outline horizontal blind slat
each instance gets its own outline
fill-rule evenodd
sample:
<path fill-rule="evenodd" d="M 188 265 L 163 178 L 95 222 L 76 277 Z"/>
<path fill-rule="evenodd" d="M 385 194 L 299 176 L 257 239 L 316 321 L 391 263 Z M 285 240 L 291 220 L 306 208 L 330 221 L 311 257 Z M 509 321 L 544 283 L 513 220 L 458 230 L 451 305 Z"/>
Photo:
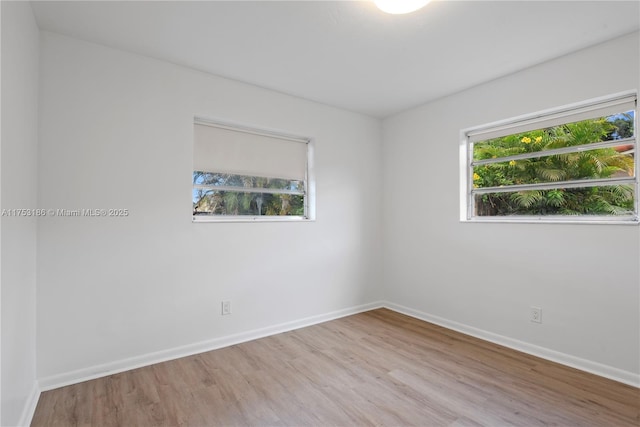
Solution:
<path fill-rule="evenodd" d="M 632 95 L 617 99 L 572 109 L 569 111 L 560 111 L 553 113 L 524 119 L 498 125 L 470 131 L 467 133 L 468 141 L 472 143 L 535 130 L 547 128 L 567 123 L 570 123 L 593 118 L 604 117 L 632 110 L 636 108 L 636 96 Z"/>

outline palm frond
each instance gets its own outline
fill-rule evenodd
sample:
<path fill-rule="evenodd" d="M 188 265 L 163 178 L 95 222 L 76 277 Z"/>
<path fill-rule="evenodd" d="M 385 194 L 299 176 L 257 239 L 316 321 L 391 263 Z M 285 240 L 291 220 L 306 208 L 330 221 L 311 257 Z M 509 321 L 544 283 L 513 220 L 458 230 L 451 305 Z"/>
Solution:
<path fill-rule="evenodd" d="M 538 176 L 543 179 L 547 181 L 552 181 L 554 182 L 564 180 L 567 174 L 565 170 L 561 169 L 540 168 L 538 171 Z"/>
<path fill-rule="evenodd" d="M 543 199 L 543 195 L 541 191 L 537 190 L 531 191 L 523 191 L 511 194 L 511 199 L 520 206 L 524 208 L 529 208 Z"/>

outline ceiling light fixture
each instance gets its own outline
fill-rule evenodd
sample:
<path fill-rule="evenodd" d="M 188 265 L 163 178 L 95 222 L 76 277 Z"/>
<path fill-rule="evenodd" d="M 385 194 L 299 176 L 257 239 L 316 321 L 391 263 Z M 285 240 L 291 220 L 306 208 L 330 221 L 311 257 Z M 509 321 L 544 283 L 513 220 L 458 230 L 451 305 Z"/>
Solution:
<path fill-rule="evenodd" d="M 412 12 L 417 10 L 425 6 L 431 0 L 374 0 L 374 2 L 379 9 L 387 13 L 394 14 L 404 14 Z"/>

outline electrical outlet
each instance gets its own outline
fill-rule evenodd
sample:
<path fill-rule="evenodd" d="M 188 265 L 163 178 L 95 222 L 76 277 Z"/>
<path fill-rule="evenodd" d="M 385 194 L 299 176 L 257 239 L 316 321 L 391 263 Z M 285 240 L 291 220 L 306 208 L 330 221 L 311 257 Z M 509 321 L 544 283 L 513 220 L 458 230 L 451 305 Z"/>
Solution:
<path fill-rule="evenodd" d="M 538 307 L 532 307 L 534 306 L 530 307 L 530 321 L 533 322 L 538 323 L 542 323 L 542 309 Z"/>
<path fill-rule="evenodd" d="M 227 301 L 222 301 L 221 306 L 222 306 L 221 313 L 223 315 L 227 315 L 231 314 L 231 301 L 229 300 L 225 300 Z"/>

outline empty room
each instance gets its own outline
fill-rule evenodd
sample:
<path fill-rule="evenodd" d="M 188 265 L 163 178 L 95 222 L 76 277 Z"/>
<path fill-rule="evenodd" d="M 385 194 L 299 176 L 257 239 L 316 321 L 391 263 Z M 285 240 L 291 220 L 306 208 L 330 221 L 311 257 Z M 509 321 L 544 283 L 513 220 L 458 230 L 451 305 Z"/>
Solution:
<path fill-rule="evenodd" d="M 640 426 L 640 244 L 637 139 L 637 94 L 640 87 L 640 1 L 383 1 L 1 1 L 0 279 L 1 313 L 0 425 L 5 426 Z"/>

